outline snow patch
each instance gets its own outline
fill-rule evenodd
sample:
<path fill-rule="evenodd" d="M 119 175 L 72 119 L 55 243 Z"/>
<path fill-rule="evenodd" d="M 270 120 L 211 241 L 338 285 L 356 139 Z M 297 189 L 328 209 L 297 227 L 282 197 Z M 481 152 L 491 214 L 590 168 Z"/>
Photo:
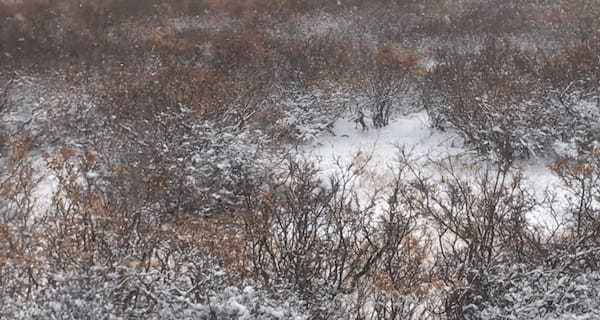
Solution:
<path fill-rule="evenodd" d="M 307 151 L 309 156 L 325 171 L 335 170 L 337 164 L 340 160 L 344 163 L 348 164 L 355 158 L 358 153 L 365 153 L 371 157 L 370 166 L 385 171 L 392 165 L 397 156 L 398 148 L 404 146 L 416 157 L 437 160 L 461 154 L 465 152 L 462 139 L 454 131 L 440 132 L 431 128 L 429 117 L 424 110 L 392 121 L 385 128 L 362 131 L 356 127 L 355 123 L 347 119 L 339 119 L 335 122 L 332 130 L 334 135 L 324 137 L 314 143 Z"/>
<path fill-rule="evenodd" d="M 386 185 L 393 178 L 392 171 L 400 149 L 404 148 L 414 159 L 423 164 L 423 169 L 428 172 L 433 169 L 426 166 L 429 160 L 441 160 L 451 157 L 458 157 L 464 162 L 467 171 L 470 162 L 478 161 L 463 146 L 464 142 L 457 132 L 450 130 L 443 132 L 432 128 L 430 118 L 424 110 L 391 121 L 387 127 L 362 131 L 352 120 L 344 118 L 339 119 L 334 123 L 331 135 L 322 136 L 312 144 L 304 149 L 306 158 L 315 162 L 322 171 L 323 178 L 341 175 L 348 167 L 357 168 L 368 162 L 353 185 L 356 189 L 361 200 L 366 200 L 380 188 Z M 546 205 L 552 205 L 554 209 L 563 209 L 567 204 L 567 193 L 564 189 L 561 181 L 549 168 L 552 159 L 535 158 L 517 165 L 523 174 L 523 185 L 532 192 L 537 200 L 546 204 L 535 209 L 528 216 L 533 225 L 552 230 L 561 224 L 561 217 L 554 217 Z M 564 146 L 565 153 L 572 149 Z"/>

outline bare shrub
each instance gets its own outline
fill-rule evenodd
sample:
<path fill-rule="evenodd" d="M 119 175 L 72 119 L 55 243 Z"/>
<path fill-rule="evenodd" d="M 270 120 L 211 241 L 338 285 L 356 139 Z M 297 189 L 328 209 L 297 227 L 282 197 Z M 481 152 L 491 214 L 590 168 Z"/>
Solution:
<path fill-rule="evenodd" d="M 250 31 L 242 32 L 223 31 L 214 34 L 211 45 L 212 49 L 213 65 L 220 73 L 227 74 L 241 70 L 246 70 L 251 71 L 263 66 L 264 61 L 268 59 L 270 52 L 266 40 L 262 34 Z"/>
<path fill-rule="evenodd" d="M 380 47 L 372 58 L 372 61 L 365 75 L 365 83 L 363 88 L 366 92 L 368 108 L 370 109 L 374 128 L 381 128 L 388 125 L 392 114 L 394 105 L 398 103 L 402 97 L 407 94 L 411 88 L 412 82 L 424 73 L 420 61 L 422 55 L 416 51 L 404 49 L 396 45 L 391 44 Z"/>
<path fill-rule="evenodd" d="M 239 276 L 244 269 L 235 264 L 245 260 L 243 252 L 235 251 L 233 225 L 225 220 L 211 222 L 187 218 L 182 215 L 165 217 L 165 209 L 160 205 L 162 181 L 159 177 L 135 180 L 125 176 L 118 170 L 111 175 L 98 172 L 102 159 L 92 151 L 79 154 L 64 148 L 56 158 L 48 160 L 59 181 L 51 210 L 45 214 L 44 219 L 31 220 L 29 198 L 23 198 L 30 194 L 31 170 L 24 166 L 18 172 L 24 172 L 1 182 L 3 218 L 0 234 L 4 244 L 0 247 L 0 300 L 4 306 L 0 315 L 13 318 L 49 317 L 58 316 L 100 318 L 115 316 L 154 318 L 178 318 L 192 314 L 201 317 L 211 318 L 243 316 L 248 313 L 268 319 L 304 312 L 299 302 L 289 293 L 283 300 L 290 305 L 283 309 L 272 301 L 269 294 L 259 289 L 230 286 L 230 279 L 235 279 L 241 285 Z M 230 275 L 217 267 L 220 263 L 227 265 L 228 270 L 238 271 Z M 6 214 L 20 214 L 16 219 Z"/>
<path fill-rule="evenodd" d="M 502 264 L 480 274 L 478 286 L 486 290 L 489 295 L 481 297 L 465 308 L 463 314 L 454 318 L 481 319 L 504 319 L 508 318 L 527 319 L 549 318 L 556 319 L 569 319 L 575 317 L 588 317 L 596 313 L 600 306 L 596 297 L 599 292 L 600 286 L 597 274 L 593 271 L 598 261 L 598 249 L 578 249 L 573 252 L 555 251 L 550 254 L 545 264 Z"/>
<path fill-rule="evenodd" d="M 36 219 L 34 210 L 35 204 L 35 198 L 32 193 L 37 182 L 35 178 L 33 169 L 28 157 L 31 151 L 31 141 L 26 134 L 6 140 L 7 153 L 2 160 L 2 173 L 0 177 L 0 237 L 1 241 L 0 250 L 0 296 L 28 296 L 39 284 L 40 278 L 38 266 L 42 263 L 40 255 L 40 248 L 42 241 L 36 233 L 39 228 L 37 224 L 42 222 Z"/>
<path fill-rule="evenodd" d="M 429 88 L 425 96 L 429 98 L 429 113 L 438 127 L 448 126 L 459 130 L 469 144 L 480 153 L 494 155 L 497 159 L 511 160 L 520 156 L 525 157 L 538 154 L 548 154 L 552 149 L 552 145 L 558 141 L 566 142 L 595 134 L 597 126 L 588 114 L 597 112 L 590 102 L 595 102 L 595 86 L 586 88 L 590 82 L 584 81 L 569 82 L 565 87 L 553 87 L 540 77 L 548 73 L 553 63 L 538 65 L 538 55 L 514 48 L 510 45 L 499 43 L 495 40 L 490 40 L 480 52 L 468 54 L 447 54 L 443 56 L 444 62 L 432 72 L 428 83 L 439 91 Z"/>
<path fill-rule="evenodd" d="M 93 64 L 101 62 L 102 55 L 107 53 L 120 54 L 128 46 L 123 43 L 109 43 L 110 30 L 124 21 L 153 13 L 152 1 L 120 1 L 84 2 L 67 0 L 58 2 L 42 1 L 19 1 L 12 3 L 2 3 L 3 23 L 0 24 L 0 37 L 5 45 L 3 56 L 8 54 L 14 62 L 27 62 L 35 64 L 35 60 L 55 61 L 60 57 L 87 59 L 88 64 Z"/>
<path fill-rule="evenodd" d="M 8 80 L 4 85 L 0 86 L 0 114 L 4 114 L 4 112 L 8 111 L 9 107 L 10 107 L 9 90 L 9 86 L 10 82 Z M 0 144 L 0 153 L 2 149 L 1 145 Z M 1 128 L 0 128 L 1 131 L 3 129 Z"/>
<path fill-rule="evenodd" d="M 516 1 L 348 1 L 252 0 L 54 1 L 0 2 L 0 62 L 8 70 L 23 68 L 75 85 L 60 89 L 72 96 L 91 95 L 75 104 L 61 98 L 50 121 L 53 133 L 67 144 L 45 158 L 59 184 L 48 211 L 35 212 L 35 173 L 30 162 L 37 140 L 27 133 L 16 139 L 0 126 L 0 137 L 0 318 L 163 318 L 350 319 L 494 319 L 592 315 L 597 309 L 598 227 L 598 152 L 594 149 L 600 130 L 597 4 L 592 1 L 561 0 L 553 4 Z M 354 162 L 338 176 L 327 177 L 315 167 L 286 155 L 289 142 L 308 141 L 330 127 L 354 93 L 361 92 L 377 128 L 387 125 L 420 83 L 435 127 L 458 129 L 474 149 L 497 160 L 467 170 L 451 159 L 437 162 L 422 170 L 421 164 L 401 155 L 392 180 L 369 198 L 359 193 L 357 181 L 366 169 Z M 557 142 L 574 148 L 573 158 L 560 158 L 553 167 L 570 194 L 567 225 L 548 239 L 525 219 L 537 204 L 512 166 L 516 157 L 552 152 Z M 533 23 L 528 16 L 557 24 L 542 34 L 564 46 L 558 51 L 526 51 L 513 42 Z M 305 36 L 293 25 L 308 15 L 321 19 L 324 14 L 339 15 L 358 26 L 342 32 Z M 451 50 L 437 56 L 429 73 L 423 67 L 427 57 L 420 48 L 439 36 Z M 213 17 L 219 24 L 179 29 L 172 21 L 183 16 L 195 21 Z M 0 114 L 11 107 L 7 89 L 0 92 Z M 62 76 L 53 75 L 53 61 L 61 66 Z M 460 41 L 478 44 L 466 50 Z"/>
<path fill-rule="evenodd" d="M 445 285 L 442 296 L 445 305 L 439 307 L 446 317 L 453 319 L 460 319 L 469 315 L 468 306 L 478 301 L 492 298 L 480 276 L 495 266 L 506 263 L 530 262 L 543 259 L 543 251 L 525 216 L 535 206 L 536 202 L 521 185 L 521 175 L 510 168 L 510 164 L 500 165 L 484 165 L 466 173 L 451 159 L 437 163 L 435 167 L 440 170 L 440 176 L 429 177 L 420 169 L 412 165 L 407 155 L 401 153 L 397 169 L 397 178 L 403 190 L 398 196 L 397 200 L 399 204 L 429 222 L 429 232 L 434 240 L 434 278 Z"/>
<path fill-rule="evenodd" d="M 331 35 L 322 36 L 318 35 L 314 35 L 305 39 L 285 41 L 279 44 L 278 55 L 275 66 L 280 73 L 278 81 L 284 83 L 289 82 L 302 89 L 306 89 L 317 88 L 321 85 L 326 85 L 328 81 L 336 83 L 344 80 L 346 75 L 350 72 L 352 72 L 354 67 L 351 52 L 353 48 L 352 43 L 347 39 L 339 39 Z"/>
<path fill-rule="evenodd" d="M 566 187 L 570 195 L 569 199 L 568 214 L 571 219 L 572 234 L 570 236 L 572 243 L 577 243 L 584 240 L 586 246 L 592 245 L 596 246 L 600 245 L 599 241 L 598 228 L 600 221 L 600 209 L 598 205 L 600 198 L 598 197 L 600 185 L 600 172 L 599 151 L 597 146 L 592 145 L 589 151 L 575 159 L 562 158 L 557 160 L 551 167 L 560 178 Z"/>
<path fill-rule="evenodd" d="M 267 191 L 263 200 L 250 203 L 249 211 L 240 215 L 251 259 L 251 269 L 265 285 L 289 287 L 316 306 L 315 312 L 323 313 L 335 311 L 326 307 L 330 303 L 338 303 L 350 313 L 392 319 L 408 314 L 412 306 L 407 299 L 420 284 L 420 266 L 424 259 L 423 248 L 411 236 L 414 220 L 410 215 L 405 215 L 391 203 L 380 219 L 375 219 L 371 212 L 375 204 L 372 199 L 364 206 L 360 205 L 350 186 L 357 177 L 351 172 L 361 168 L 350 168 L 339 178 L 331 177 L 327 186 L 315 178 L 316 170 L 307 164 L 290 162 L 282 184 Z M 367 307 L 375 299 L 381 303 L 376 311 Z M 336 317 L 334 312 L 329 317 Z M 349 298 L 349 302 L 341 303 Z"/>
<path fill-rule="evenodd" d="M 32 314 L 47 315 L 66 310 L 78 314 L 87 314 L 75 300 L 85 298 L 99 312 L 115 315 L 142 313 L 151 317 L 166 312 L 166 301 L 177 299 L 177 312 L 207 312 L 205 307 L 197 309 L 190 304 L 211 304 L 216 313 L 227 312 L 227 304 L 217 305 L 213 299 L 221 291 L 206 291 L 205 285 L 219 276 L 206 274 L 219 265 L 227 269 L 227 277 L 220 280 L 223 285 L 248 280 L 288 294 L 286 299 L 312 316 L 323 315 L 340 318 L 355 313 L 386 319 L 396 319 L 414 312 L 419 298 L 411 296 L 411 287 L 419 288 L 419 265 L 425 260 L 424 249 L 411 234 L 414 220 L 391 206 L 378 221 L 372 217 L 373 200 L 363 208 L 350 189 L 354 176 L 351 169 L 340 179 L 332 178 L 327 186 L 315 178 L 316 171 L 306 164 L 291 162 L 280 178 L 262 190 L 247 190 L 244 199 L 245 206 L 234 213 L 206 218 L 185 210 L 173 212 L 164 200 L 172 181 L 171 172 L 153 169 L 153 163 L 137 161 L 129 166 L 110 167 L 107 159 L 91 149 L 81 153 L 66 148 L 48 161 L 59 182 L 51 210 L 46 213 L 42 224 L 28 224 L 23 220 L 15 221 L 14 226 L 31 227 L 31 237 L 16 237 L 16 230 L 3 228 L 2 235 L 11 245 L 1 252 L 8 262 L 3 265 L 3 289 L 0 299 L 10 305 L 3 313 L 13 315 L 25 305 Z M 368 307 L 372 301 L 379 301 L 375 311 Z M 24 257 L 17 255 L 21 244 Z M 295 294 L 306 302 L 294 301 Z M 180 194 L 186 199 L 194 194 Z M 158 285 L 169 282 L 174 286 Z"/>

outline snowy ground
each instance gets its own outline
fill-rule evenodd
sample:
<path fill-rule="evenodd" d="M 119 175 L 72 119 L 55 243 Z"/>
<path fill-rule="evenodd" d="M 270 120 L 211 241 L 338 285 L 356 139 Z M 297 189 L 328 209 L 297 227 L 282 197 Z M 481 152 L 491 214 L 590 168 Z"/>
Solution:
<path fill-rule="evenodd" d="M 390 168 L 394 165 L 401 147 L 425 167 L 429 160 L 440 160 L 450 157 L 460 159 L 468 169 L 469 163 L 475 161 L 470 153 L 464 148 L 462 139 L 456 132 L 450 131 L 443 132 L 431 128 L 430 121 L 425 111 L 421 111 L 393 119 L 389 125 L 383 128 L 363 131 L 349 118 L 340 118 L 334 124 L 330 134 L 322 135 L 312 143 L 303 148 L 304 156 L 313 161 L 321 168 L 323 177 L 337 175 L 350 165 L 361 168 L 360 176 L 355 182 L 355 186 L 362 198 L 367 199 L 388 183 L 392 177 Z M 25 127 L 33 129 L 33 135 L 37 136 L 42 128 L 48 125 L 48 110 L 62 99 L 48 94 L 44 88 L 48 85 L 37 79 L 24 77 L 12 85 L 11 96 L 15 105 L 20 107 L 7 111 L 1 120 L 13 130 L 19 132 Z M 537 158 L 521 163 L 520 167 L 524 174 L 524 183 L 541 200 L 548 196 L 548 192 L 555 194 L 555 204 L 560 206 L 565 204 L 566 193 L 561 186 L 561 181 L 547 168 L 552 159 L 541 159 Z M 44 211 L 48 207 L 57 184 L 56 179 L 45 166 L 41 157 L 37 156 L 33 162 L 36 175 L 41 181 L 33 191 L 36 201 L 37 211 Z M 531 222 L 551 229 L 559 223 L 544 208 L 539 208 L 530 215 Z M 48 150 L 49 144 L 37 146 L 44 150 Z"/>
<path fill-rule="evenodd" d="M 343 160 L 352 159 L 358 151 L 372 155 L 371 165 L 384 168 L 394 163 L 399 147 L 405 146 L 414 156 L 429 157 L 435 160 L 464 153 L 466 151 L 462 147 L 462 139 L 454 132 L 443 133 L 430 128 L 428 116 L 424 110 L 395 120 L 382 129 L 372 129 L 365 131 L 358 129 L 354 122 L 343 118 L 336 121 L 332 130 L 335 135 L 327 135 L 315 142 L 307 150 L 309 155 L 319 163 L 325 171 L 329 170 L 338 157 Z"/>
<path fill-rule="evenodd" d="M 415 159 L 424 165 L 428 160 L 442 160 L 448 157 L 462 159 L 468 170 L 468 163 L 474 161 L 472 155 L 464 148 L 462 138 L 455 132 L 451 131 L 443 132 L 431 128 L 428 116 L 425 110 L 392 120 L 387 127 L 365 131 L 360 130 L 352 120 L 341 118 L 336 121 L 332 129 L 332 133 L 323 136 L 304 149 L 305 156 L 316 163 L 319 168 L 323 170 L 323 177 L 338 174 L 350 165 L 356 166 L 368 162 L 355 185 L 362 196 L 367 197 L 386 184 L 391 178 L 391 168 L 397 159 L 399 148 L 404 147 L 411 155 Z M 518 165 L 524 176 L 524 185 L 534 192 L 537 199 L 541 200 L 548 196 L 546 191 L 556 194 L 555 205 L 564 203 L 565 193 L 557 176 L 552 173 L 548 166 L 552 160 L 546 159 L 531 159 Z M 559 223 L 543 208 L 537 208 L 529 217 L 534 224 L 547 228 L 554 228 Z"/>
<path fill-rule="evenodd" d="M 568 194 L 558 176 L 553 173 L 549 167 L 552 162 L 552 159 L 533 159 L 528 162 L 522 164 L 520 167 L 523 173 L 524 180 L 523 183 L 528 189 L 533 191 L 536 198 L 540 201 L 545 200 L 545 205 L 534 209 L 529 215 L 529 219 L 533 224 L 544 228 L 551 231 L 557 228 L 563 222 L 564 216 L 553 216 L 549 210 L 548 205 L 552 205 L 558 212 L 564 212 L 562 209 L 566 207 Z"/>
<path fill-rule="evenodd" d="M 375 198 L 377 206 L 382 209 L 385 205 L 384 200 L 378 196 L 378 192 L 391 182 L 393 178 L 392 170 L 395 166 L 399 153 L 402 148 L 414 159 L 424 165 L 430 160 L 439 160 L 453 156 L 460 156 L 465 154 L 462 139 L 454 132 L 445 133 L 430 129 L 428 115 L 423 111 L 392 120 L 385 128 L 361 131 L 351 119 L 343 118 L 338 119 L 334 124 L 330 134 L 322 136 L 304 149 L 306 158 L 315 162 L 322 171 L 322 178 L 347 174 L 349 166 L 358 177 L 352 181 L 352 186 L 358 194 L 361 205 L 366 206 L 370 198 Z"/>

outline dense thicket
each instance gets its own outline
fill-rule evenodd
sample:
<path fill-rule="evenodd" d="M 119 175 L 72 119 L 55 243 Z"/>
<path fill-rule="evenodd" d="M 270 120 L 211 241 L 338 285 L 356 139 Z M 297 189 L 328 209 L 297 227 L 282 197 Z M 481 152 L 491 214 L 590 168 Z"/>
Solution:
<path fill-rule="evenodd" d="M 600 170 L 598 142 L 600 135 L 600 6 L 596 1 L 382 1 L 213 0 L 0 1 L 0 316 L 14 319 L 79 318 L 232 319 L 589 319 L 599 316 L 598 251 L 600 247 Z M 388 182 L 367 199 L 354 188 L 358 177 L 369 173 L 359 157 L 333 177 L 297 157 L 293 147 L 327 133 L 336 118 L 361 112 L 369 128 L 383 128 L 398 115 L 425 109 L 436 129 L 457 131 L 481 161 L 477 165 L 451 158 L 423 163 L 401 149 Z M 553 157 L 552 168 L 570 196 L 564 205 L 532 196 L 541 190 L 528 190 L 514 164 L 520 158 Z M 528 217 L 542 212 L 560 218 L 554 231 L 532 224 Z"/>

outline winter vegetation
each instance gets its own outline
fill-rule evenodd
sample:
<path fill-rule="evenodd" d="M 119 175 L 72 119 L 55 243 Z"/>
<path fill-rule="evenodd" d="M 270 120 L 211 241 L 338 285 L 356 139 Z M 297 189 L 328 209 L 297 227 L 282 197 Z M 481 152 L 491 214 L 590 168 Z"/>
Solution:
<path fill-rule="evenodd" d="M 600 3 L 595 0 L 524 1 L 520 0 L 370 0 L 0 0 L 0 319 L 324 319 L 419 320 L 599 319 L 600 313 Z"/>

